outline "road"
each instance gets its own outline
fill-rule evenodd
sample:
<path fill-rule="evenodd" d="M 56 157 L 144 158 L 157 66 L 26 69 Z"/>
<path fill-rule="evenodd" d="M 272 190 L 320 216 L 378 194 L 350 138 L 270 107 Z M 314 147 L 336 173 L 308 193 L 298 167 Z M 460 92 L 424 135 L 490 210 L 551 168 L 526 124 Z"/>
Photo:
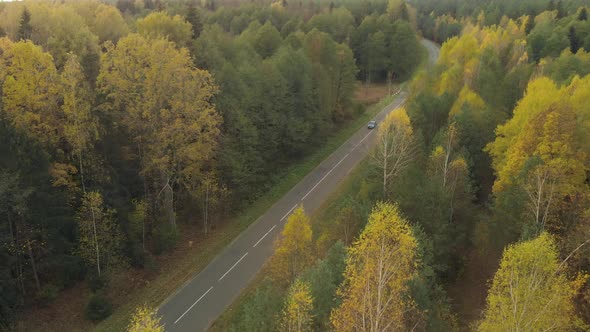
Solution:
<path fill-rule="evenodd" d="M 158 310 L 166 331 L 170 332 L 183 331 L 205 331 L 212 323 L 233 301 L 255 276 L 273 252 L 273 243 L 280 233 L 289 215 L 297 206 L 302 205 L 308 216 L 318 209 L 339 184 L 368 153 L 371 147 L 376 143 L 375 136 L 377 131 L 361 128 L 340 147 L 295 186 L 223 250 L 210 264 L 165 301 Z M 401 90 L 394 102 L 384 108 L 375 118 L 379 124 L 388 113 L 405 103 L 407 92 Z M 438 57 L 439 49 L 436 44 L 423 39 L 422 43 L 428 50 L 430 63 L 434 63 Z"/>

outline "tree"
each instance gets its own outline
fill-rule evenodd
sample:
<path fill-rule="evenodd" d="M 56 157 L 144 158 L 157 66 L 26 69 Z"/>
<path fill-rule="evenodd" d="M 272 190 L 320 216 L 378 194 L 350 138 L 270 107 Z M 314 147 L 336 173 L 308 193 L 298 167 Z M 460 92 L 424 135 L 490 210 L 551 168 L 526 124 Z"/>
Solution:
<path fill-rule="evenodd" d="M 31 18 L 31 15 L 26 6 L 23 10 L 23 12 L 19 23 L 19 27 L 17 36 L 17 40 L 23 40 L 21 41 L 30 40 L 32 36 L 33 29 L 30 22 Z"/>
<path fill-rule="evenodd" d="M 163 207 L 164 216 L 170 224 L 175 225 L 174 192 L 179 185 L 187 190 L 198 187 L 205 163 L 213 157 L 219 133 L 220 117 L 211 102 L 213 96 L 217 89 L 208 72 L 194 68 L 192 61 L 186 49 L 177 49 L 174 44 L 162 39 L 149 40 L 139 35 L 130 35 L 120 40 L 117 46 L 109 45 L 102 61 L 102 70 L 99 78 L 98 85 L 102 92 L 107 94 L 112 117 L 119 120 L 129 131 L 141 163 L 141 174 L 146 180 L 146 193 L 148 201 L 155 207 L 158 201 Z"/>
<path fill-rule="evenodd" d="M 258 288 L 257 286 L 253 294 L 247 297 L 243 304 L 239 309 L 238 317 L 232 325 L 230 330 L 236 332 L 245 331 L 268 332 L 273 332 L 279 330 L 281 316 L 282 294 L 267 277 Z"/>
<path fill-rule="evenodd" d="M 417 148 L 409 118 L 404 108 L 400 108 L 391 112 L 379 126 L 378 137 L 378 145 L 372 155 L 372 159 L 375 166 L 382 175 L 383 196 L 387 196 L 388 184 L 391 178 L 394 178 L 409 166 L 416 156 Z"/>
<path fill-rule="evenodd" d="M 573 299 L 581 285 L 585 282 L 585 278 L 579 278 L 573 281 L 567 279 L 564 262 L 560 263 L 558 259 L 557 249 L 554 241 L 547 233 L 543 233 L 538 237 L 532 240 L 509 246 L 504 252 L 499 268 L 494 277 L 488 297 L 483 319 L 478 326 L 478 331 L 516 331 L 575 330 L 580 321 L 576 316 L 573 303 Z"/>
<path fill-rule="evenodd" d="M 51 55 L 42 51 L 41 47 L 35 45 L 30 41 L 24 41 L 13 43 L 5 37 L 0 42 L 2 53 L 0 57 L 3 61 L 4 71 L 1 75 L 5 75 L 3 80 L 2 95 L 3 111 L 15 128 L 28 132 L 46 147 L 55 148 L 61 138 L 62 128 L 62 118 L 58 111 L 58 104 L 59 78 L 55 67 L 53 63 Z"/>
<path fill-rule="evenodd" d="M 586 140 L 579 135 L 580 118 L 582 109 L 571 104 L 575 97 L 587 83 L 577 79 L 568 87 L 559 88 L 550 79 L 542 78 L 531 82 L 526 95 L 518 105 L 511 120 L 497 129 L 497 139 L 486 147 L 493 157 L 493 164 L 497 177 L 493 189 L 496 194 L 507 192 L 512 185 L 526 192 L 528 217 L 532 224 L 535 232 L 542 230 L 551 219 L 564 198 L 579 192 L 585 187 L 585 153 L 581 145 Z M 552 223 L 552 227 L 558 226 Z"/>
<path fill-rule="evenodd" d="M 155 312 L 151 309 L 145 306 L 142 306 L 137 308 L 131 319 L 131 321 L 127 329 L 128 332 L 163 332 L 164 328 L 160 322 L 160 318 L 155 317 Z"/>
<path fill-rule="evenodd" d="M 172 17 L 163 12 L 160 11 L 154 12 L 144 18 L 137 21 L 137 30 L 140 35 L 150 38 L 166 38 L 170 41 L 174 42 L 178 47 L 185 47 L 189 46 L 194 32 L 190 23 L 186 21 L 183 17 L 176 15 Z"/>
<path fill-rule="evenodd" d="M 253 45 L 255 49 L 262 58 L 267 58 L 274 54 L 279 47 L 282 40 L 280 33 L 278 31 L 269 21 L 265 23 L 262 27 L 258 28 L 254 36 Z"/>
<path fill-rule="evenodd" d="M 313 298 L 312 298 L 309 285 L 298 279 L 291 287 L 288 294 L 283 312 L 281 324 L 281 331 L 290 332 L 303 332 L 312 330 L 312 322 Z"/>
<path fill-rule="evenodd" d="M 92 23 L 88 24 L 92 32 L 97 35 L 100 43 L 103 43 L 107 41 L 117 42 L 121 38 L 128 34 L 129 30 L 127 24 L 122 16 L 120 11 L 115 7 L 109 5 L 101 4 L 95 9 L 93 17 L 86 19 Z"/>
<path fill-rule="evenodd" d="M 557 12 L 556 17 L 558 19 L 564 18 L 567 14 L 563 6 L 563 4 L 562 0 L 558 0 L 556 4 L 556 8 L 555 8 Z"/>
<path fill-rule="evenodd" d="M 338 292 L 342 299 L 342 304 L 332 312 L 331 321 L 336 331 L 388 331 L 405 330 L 411 328 L 406 325 L 408 312 L 413 311 L 413 300 L 407 297 L 408 286 L 407 282 L 412 278 L 416 270 L 416 258 L 417 242 L 407 221 L 400 217 L 400 213 L 396 205 L 385 203 L 377 203 L 369 217 L 369 221 L 359 238 L 348 251 L 346 262 L 345 279 Z"/>
<path fill-rule="evenodd" d="M 588 13 L 586 7 L 582 7 L 579 12 L 578 15 L 577 19 L 580 21 L 587 21 L 588 17 Z"/>
<path fill-rule="evenodd" d="M 570 49 L 573 54 L 577 53 L 581 43 L 576 31 L 575 27 L 573 25 L 569 27 L 568 33 L 568 37 L 570 44 Z"/>
<path fill-rule="evenodd" d="M 131 240 L 136 243 L 141 243 L 141 249 L 142 253 L 146 253 L 146 221 L 148 217 L 148 206 L 146 201 L 142 200 L 133 200 L 133 209 L 128 218 L 130 225 L 130 235 L 132 236 Z"/>
<path fill-rule="evenodd" d="M 313 244 L 312 239 L 312 231 L 309 217 L 305 213 L 302 207 L 298 207 L 289 217 L 281 234 L 281 237 L 276 240 L 275 245 L 275 252 L 271 261 L 274 278 L 275 280 L 289 282 L 293 281 L 312 261 Z"/>
<path fill-rule="evenodd" d="M 78 253 L 87 263 L 87 264 L 96 268 L 99 277 L 106 271 L 122 262 L 122 252 L 123 238 L 113 217 L 115 212 L 114 210 L 105 208 L 101 194 L 93 191 L 85 194 L 82 199 L 82 203 L 78 212 L 77 217 L 79 232 L 79 242 Z"/>
<path fill-rule="evenodd" d="M 70 152 L 78 161 L 78 171 L 80 175 L 80 181 L 84 193 L 86 193 L 86 187 L 84 177 L 84 156 L 92 147 L 94 143 L 98 138 L 98 121 L 96 117 L 92 112 L 93 97 L 89 86 L 84 76 L 82 68 L 77 60 L 77 56 L 70 54 L 63 71 L 61 75 L 63 103 L 62 110 L 65 120 L 63 124 L 64 128 L 64 136 L 69 146 Z"/>
<path fill-rule="evenodd" d="M 312 314 L 316 330 L 330 330 L 330 312 L 340 303 L 336 293 L 338 288 L 342 282 L 344 277 L 343 275 L 346 264 L 346 248 L 342 242 L 338 241 L 328 251 L 327 256 L 308 270 L 301 276 L 301 280 L 305 283 L 309 285 L 310 294 L 313 301 L 313 307 Z"/>
<path fill-rule="evenodd" d="M 185 18 L 187 22 L 191 24 L 192 32 L 192 38 L 195 39 L 199 38 L 200 35 L 203 29 L 203 25 L 200 13 L 192 2 L 191 1 L 188 5 L 186 12 Z"/>

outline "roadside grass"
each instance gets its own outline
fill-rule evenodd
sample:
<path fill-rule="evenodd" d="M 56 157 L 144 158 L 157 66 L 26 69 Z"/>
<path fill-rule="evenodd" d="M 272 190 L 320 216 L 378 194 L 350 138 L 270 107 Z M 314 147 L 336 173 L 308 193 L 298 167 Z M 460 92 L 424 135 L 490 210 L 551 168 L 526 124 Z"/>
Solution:
<path fill-rule="evenodd" d="M 160 272 L 142 287 L 128 296 L 116 309 L 112 315 L 96 326 L 95 331 L 120 331 L 124 330 L 135 308 L 143 304 L 157 306 L 192 277 L 200 271 L 222 251 L 224 247 L 228 244 L 277 201 L 304 177 L 340 146 L 354 133 L 361 128 L 383 108 L 394 100 L 394 95 L 384 99 L 379 103 L 367 109 L 361 114 L 346 124 L 330 137 L 324 145 L 298 163 L 286 169 L 271 190 L 262 196 L 246 209 L 238 213 L 236 217 L 219 226 L 216 231 L 191 246 L 187 243 L 191 240 L 185 237 L 177 250 L 158 260 Z M 118 282 L 122 287 L 111 287 L 115 290 L 127 288 L 129 279 L 124 277 Z M 183 234 L 195 233 L 183 230 Z"/>
<path fill-rule="evenodd" d="M 349 197 L 358 193 L 362 183 L 368 176 L 370 172 L 369 162 L 365 159 L 358 164 L 351 172 L 350 174 L 314 213 L 310 216 L 315 240 L 329 227 L 333 225 L 338 213 L 342 207 L 342 203 Z M 257 275 L 216 321 L 212 325 L 209 329 L 210 332 L 220 332 L 229 331 L 231 327 L 239 318 L 240 310 L 246 301 L 252 296 L 268 274 L 269 266 L 267 262 Z M 321 259 L 324 257 L 326 248 L 319 248 L 316 259 Z M 278 289 L 286 296 L 288 289 Z"/>

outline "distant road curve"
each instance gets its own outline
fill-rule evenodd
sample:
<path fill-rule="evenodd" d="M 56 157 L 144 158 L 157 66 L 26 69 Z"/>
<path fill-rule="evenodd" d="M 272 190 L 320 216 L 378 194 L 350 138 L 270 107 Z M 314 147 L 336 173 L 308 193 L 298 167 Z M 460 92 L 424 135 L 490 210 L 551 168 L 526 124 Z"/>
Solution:
<path fill-rule="evenodd" d="M 376 130 L 369 130 L 363 127 L 349 138 L 348 140 L 312 171 L 233 241 L 205 268 L 165 301 L 158 310 L 167 332 L 205 331 L 212 323 L 233 301 L 256 275 L 273 252 L 273 243 L 282 230 L 288 216 L 298 206 L 302 204 L 307 214 L 312 214 L 321 205 L 358 163 L 366 157 L 370 149 L 376 142 L 374 138 Z M 388 113 L 396 109 L 406 101 L 407 91 L 398 91 L 399 96 L 396 100 L 382 110 L 375 118 L 379 124 Z M 436 44 L 426 39 L 420 42 L 426 47 L 430 64 L 436 63 L 440 50 Z"/>

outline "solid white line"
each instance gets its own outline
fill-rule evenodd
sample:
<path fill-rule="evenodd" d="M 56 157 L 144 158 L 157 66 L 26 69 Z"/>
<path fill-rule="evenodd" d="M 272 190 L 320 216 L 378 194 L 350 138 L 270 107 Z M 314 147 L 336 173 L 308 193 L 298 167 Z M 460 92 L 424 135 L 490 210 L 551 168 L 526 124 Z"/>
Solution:
<path fill-rule="evenodd" d="M 255 247 L 270 233 L 276 226 L 276 224 L 271 227 L 273 228 L 271 228 L 256 242 L 253 247 Z"/>
<path fill-rule="evenodd" d="M 334 169 L 338 167 L 340 163 L 346 159 L 349 155 L 350 154 L 346 154 L 328 173 L 326 173 L 322 179 L 308 192 L 306 194 L 301 200 L 303 200 L 319 185 Z"/>
<path fill-rule="evenodd" d="M 174 323 L 175 324 L 183 318 L 198 302 L 210 292 L 213 288 L 213 286 L 212 286 L 200 297 L 177 319 Z"/>
<path fill-rule="evenodd" d="M 295 205 L 279 220 L 282 221 L 295 209 L 297 205 Z"/>
<path fill-rule="evenodd" d="M 222 280 L 238 263 L 244 258 L 247 256 L 248 252 L 246 252 L 235 264 L 218 279 L 218 282 Z"/>

